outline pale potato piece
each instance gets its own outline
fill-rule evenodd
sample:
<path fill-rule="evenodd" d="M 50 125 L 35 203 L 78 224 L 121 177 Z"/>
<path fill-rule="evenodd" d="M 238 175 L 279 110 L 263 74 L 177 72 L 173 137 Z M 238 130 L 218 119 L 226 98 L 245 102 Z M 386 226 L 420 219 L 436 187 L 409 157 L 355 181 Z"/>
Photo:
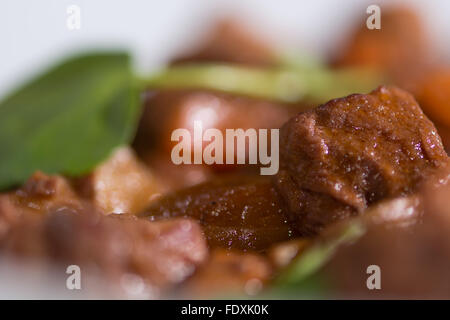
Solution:
<path fill-rule="evenodd" d="M 76 183 L 79 190 L 82 196 L 90 198 L 94 205 L 106 214 L 113 213 L 137 213 L 145 208 L 153 198 L 159 196 L 159 185 L 150 170 L 142 163 L 137 158 L 131 148 L 124 147 L 116 150 L 110 158 L 100 165 L 88 176 L 83 178 Z"/>

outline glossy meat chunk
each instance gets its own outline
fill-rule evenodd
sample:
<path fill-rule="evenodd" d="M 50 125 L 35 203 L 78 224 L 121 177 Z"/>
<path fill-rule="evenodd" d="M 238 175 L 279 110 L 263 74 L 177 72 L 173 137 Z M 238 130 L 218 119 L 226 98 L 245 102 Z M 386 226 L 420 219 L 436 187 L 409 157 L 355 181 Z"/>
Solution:
<path fill-rule="evenodd" d="M 196 267 L 205 261 L 208 253 L 206 244 L 200 228 L 195 222 L 187 219 L 177 219 L 159 222 L 140 220 L 133 216 L 121 215 L 104 216 L 93 210 L 80 212 L 62 208 L 53 212 L 46 219 L 23 219 L 11 229 L 1 246 L 1 252 L 25 259 L 50 262 L 65 269 L 69 265 L 78 265 L 85 273 L 98 275 L 121 290 L 122 280 L 131 275 L 144 283 L 152 294 L 149 298 L 156 298 L 167 289 L 181 282 L 193 273 Z M 87 281 L 82 285 L 88 289 L 95 289 L 95 282 L 91 283 Z"/>
<path fill-rule="evenodd" d="M 199 221 L 211 247 L 233 248 L 244 250 L 263 250 L 273 243 L 289 239 L 293 234 L 286 220 L 286 210 L 280 198 L 267 177 L 253 177 L 237 176 L 237 177 L 218 179 L 173 193 L 163 197 L 154 202 L 141 216 L 151 220 L 156 220 L 175 217 L 189 217 Z"/>
<path fill-rule="evenodd" d="M 147 206 L 152 198 L 159 193 L 159 184 L 149 169 L 142 163 L 138 159 L 130 148 L 124 147 L 115 151 L 113 155 L 107 160 L 96 168 L 92 173 L 85 177 L 76 179 L 75 183 L 77 191 L 86 199 L 90 201 L 99 209 L 106 214 L 115 213 L 138 213 Z"/>
<path fill-rule="evenodd" d="M 290 220 L 295 223 L 299 232 L 303 234 L 313 234 L 332 222 L 360 214 L 370 205 L 387 198 L 408 195 L 415 191 L 417 185 L 435 169 L 447 163 L 448 159 L 435 128 L 423 113 L 413 97 L 405 91 L 392 87 L 380 87 L 369 94 L 357 94 L 331 101 L 310 111 L 299 114 L 282 127 L 280 139 L 280 170 L 276 179 L 277 188 L 289 206 Z"/>

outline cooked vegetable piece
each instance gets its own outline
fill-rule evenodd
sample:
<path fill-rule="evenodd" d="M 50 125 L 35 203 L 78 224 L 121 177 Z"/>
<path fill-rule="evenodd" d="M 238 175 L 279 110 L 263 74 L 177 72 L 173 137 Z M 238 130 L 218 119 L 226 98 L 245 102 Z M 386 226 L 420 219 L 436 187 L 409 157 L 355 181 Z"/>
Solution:
<path fill-rule="evenodd" d="M 84 198 L 93 202 L 96 207 L 106 214 L 115 213 L 127 213 L 134 214 L 139 212 L 149 205 L 151 199 L 159 194 L 159 184 L 149 169 L 142 163 L 137 158 L 133 151 L 127 147 L 117 149 L 110 158 L 98 166 L 88 176 L 76 179 L 76 189 Z"/>
<path fill-rule="evenodd" d="M 193 186 L 197 184 L 205 182 L 214 177 L 214 172 L 208 166 L 178 165 L 174 164 L 166 153 L 154 153 L 150 151 L 149 153 L 141 153 L 140 157 L 147 166 L 151 168 L 158 182 L 163 194 L 174 191 Z"/>
<path fill-rule="evenodd" d="M 442 65 L 434 68 L 424 74 L 417 83 L 414 94 L 424 111 L 435 124 L 442 139 L 447 151 L 450 151 L 450 67 Z"/>
<path fill-rule="evenodd" d="M 200 121 L 204 131 L 211 128 L 219 129 L 225 137 L 226 129 L 264 129 L 279 128 L 292 116 L 297 112 L 296 105 L 280 103 L 246 97 L 241 97 L 229 94 L 205 90 L 163 90 L 153 94 L 149 94 L 140 123 L 135 145 L 142 155 L 151 152 L 167 155 L 166 162 L 171 162 L 170 158 L 171 150 L 179 141 L 171 141 L 172 132 L 176 129 L 181 128 L 187 129 L 194 138 L 194 121 Z M 230 165 L 214 165 L 207 167 L 220 170 L 237 167 Z M 191 151 L 192 160 L 194 148 L 192 144 Z M 208 143 L 203 143 L 204 149 Z"/>
<path fill-rule="evenodd" d="M 274 65 L 277 61 L 276 55 L 268 43 L 266 43 L 256 35 L 251 32 L 247 27 L 231 19 L 225 19 L 218 22 L 211 32 L 209 36 L 201 47 L 196 49 L 190 54 L 175 59 L 174 64 L 197 62 L 229 62 L 255 66 L 267 66 Z"/>
<path fill-rule="evenodd" d="M 356 30 L 349 41 L 349 44 L 344 47 L 335 59 L 334 64 L 340 67 L 356 66 L 373 68 L 389 75 L 396 85 L 400 85 L 403 89 L 412 90 L 415 81 L 421 77 L 422 73 L 430 62 L 432 55 L 431 45 L 426 31 L 417 13 L 407 7 L 401 6 L 395 7 L 382 7 L 381 29 L 377 30 L 371 30 L 367 28 L 365 21 L 368 17 L 364 15 L 360 18 Z"/>

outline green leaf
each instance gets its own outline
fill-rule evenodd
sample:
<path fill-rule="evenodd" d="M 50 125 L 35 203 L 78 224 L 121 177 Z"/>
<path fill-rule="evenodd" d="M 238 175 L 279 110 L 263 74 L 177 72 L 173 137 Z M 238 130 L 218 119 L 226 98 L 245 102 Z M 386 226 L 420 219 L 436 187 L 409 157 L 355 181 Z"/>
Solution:
<path fill-rule="evenodd" d="M 133 80 L 129 56 L 121 52 L 115 53 L 93 53 L 72 58 L 59 64 L 46 73 L 36 78 L 0 103 L 0 189 L 8 188 L 21 183 L 38 169 L 50 174 L 59 173 L 70 175 L 80 175 L 88 172 L 100 162 L 108 157 L 114 148 L 129 142 L 134 132 L 140 108 L 138 91 Z"/>

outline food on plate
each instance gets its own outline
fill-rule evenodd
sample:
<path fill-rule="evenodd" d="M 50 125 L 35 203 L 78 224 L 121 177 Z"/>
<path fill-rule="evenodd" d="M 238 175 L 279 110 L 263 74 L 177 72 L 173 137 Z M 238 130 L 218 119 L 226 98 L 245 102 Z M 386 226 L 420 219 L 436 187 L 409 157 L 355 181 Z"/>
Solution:
<path fill-rule="evenodd" d="M 180 55 L 159 70 L 147 76 L 134 74 L 127 52 L 95 52 L 68 58 L 0 101 L 0 262 L 13 260 L 20 265 L 34 265 L 42 275 L 57 270 L 65 274 L 67 266 L 79 266 L 83 271 L 83 287 L 108 297 L 163 299 L 168 298 L 279 297 L 362 298 L 449 298 L 450 239 L 449 184 L 449 158 L 443 146 L 450 147 L 450 76 L 444 59 L 435 51 L 418 14 L 408 8 L 383 8 L 381 30 L 369 30 L 363 22 L 349 39 L 333 50 L 330 65 L 309 59 L 291 59 L 235 21 L 221 19 L 205 42 Z M 178 163 L 172 159 L 174 130 L 183 129 L 195 137 L 195 124 L 200 122 L 202 130 L 215 129 L 214 142 L 230 130 L 270 130 L 270 151 L 280 170 L 262 175 L 263 163 L 221 161 L 210 163 Z M 244 135 L 243 158 L 248 161 L 251 149 L 261 151 L 263 139 L 257 138 L 254 149 L 250 138 Z M 383 271 L 381 290 L 368 290 L 379 285 L 367 277 L 379 267 Z M 199 151 L 203 153 L 209 145 L 202 134 L 198 150 L 191 139 L 188 157 Z M 231 149 L 221 143 L 223 159 Z M 239 159 L 233 143 L 231 160 Z"/>

